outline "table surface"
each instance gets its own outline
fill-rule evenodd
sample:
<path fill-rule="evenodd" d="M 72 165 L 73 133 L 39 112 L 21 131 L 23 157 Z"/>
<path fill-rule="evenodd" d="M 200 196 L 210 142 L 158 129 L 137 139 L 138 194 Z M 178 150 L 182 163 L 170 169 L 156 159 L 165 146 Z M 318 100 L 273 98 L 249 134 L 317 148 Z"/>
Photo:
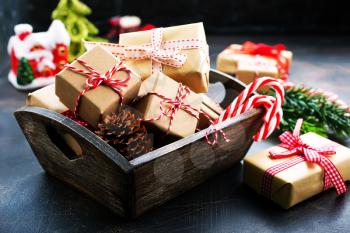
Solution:
<path fill-rule="evenodd" d="M 12 113 L 24 104 L 26 93 L 17 91 L 8 84 L 7 79 L 8 65 L 0 68 L 0 205 L 0 232 L 103 232 L 258 232 L 348 232 L 350 228 L 350 192 L 338 198 L 333 190 L 316 196 L 288 210 L 283 210 L 271 202 L 261 197 L 242 183 L 242 164 L 240 163 L 228 170 L 212 178 L 203 184 L 134 220 L 122 220 L 107 209 L 85 196 L 45 173 L 38 163 L 16 122 Z M 273 37 L 254 37 L 232 36 L 228 37 L 210 36 L 208 40 L 212 62 L 215 63 L 216 55 L 230 43 L 239 43 L 249 40 L 273 43 L 284 42 L 294 54 L 291 76 L 291 81 L 326 89 L 338 94 L 342 99 L 350 103 L 350 81 L 350 37 L 319 37 L 315 36 Z M 248 154 L 268 147 L 275 142 L 268 140 L 261 143 L 254 143 Z M 3 55 L 1 59 L 9 59 Z"/>

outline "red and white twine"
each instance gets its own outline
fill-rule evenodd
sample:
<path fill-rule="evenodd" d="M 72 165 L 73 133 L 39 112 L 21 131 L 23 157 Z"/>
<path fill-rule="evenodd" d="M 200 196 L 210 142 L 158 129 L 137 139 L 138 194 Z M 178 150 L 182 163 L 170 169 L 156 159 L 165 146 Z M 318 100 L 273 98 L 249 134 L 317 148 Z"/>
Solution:
<path fill-rule="evenodd" d="M 178 91 L 174 99 L 169 98 L 159 93 L 155 92 L 149 92 L 144 96 L 140 97 L 140 98 L 151 95 L 155 95 L 161 99 L 160 104 L 160 114 L 156 116 L 148 118 L 142 118 L 141 121 L 156 121 L 161 119 L 165 117 L 169 117 L 169 124 L 167 130 L 169 132 L 173 124 L 174 118 L 176 114 L 180 109 L 186 112 L 199 120 L 199 115 L 201 114 L 206 117 L 212 125 L 213 122 L 209 115 L 201 110 L 193 107 L 189 104 L 185 103 L 186 98 L 190 95 L 191 92 L 189 88 L 181 83 L 179 83 Z M 224 132 L 221 129 L 220 131 L 227 142 L 228 140 Z M 208 143 L 210 143 L 208 136 L 206 136 Z"/>
<path fill-rule="evenodd" d="M 81 97 L 88 91 L 97 87 L 103 84 L 112 88 L 120 97 L 120 103 L 124 102 L 123 101 L 123 97 L 122 88 L 128 86 L 127 83 L 131 78 L 132 71 L 120 62 L 108 70 L 103 74 L 102 74 L 89 65 L 84 61 L 80 59 L 76 59 L 77 62 L 87 69 L 81 69 L 77 68 L 70 64 L 66 64 L 65 67 L 70 70 L 74 72 L 82 75 L 87 76 L 85 88 L 81 91 L 76 99 L 75 107 L 73 112 L 76 117 Z M 127 77 L 123 79 L 113 78 L 113 75 L 119 71 L 124 71 L 127 73 Z"/>
<path fill-rule="evenodd" d="M 288 149 L 286 151 L 280 152 L 270 151 L 270 158 L 276 159 L 285 158 L 295 156 L 294 158 L 273 166 L 267 169 L 264 173 L 262 181 L 261 193 L 265 196 L 270 198 L 272 194 L 272 185 L 273 177 L 280 172 L 285 170 L 299 163 L 304 162 L 316 163 L 324 169 L 324 190 L 328 189 L 334 186 L 336 190 L 338 195 L 346 192 L 347 188 L 345 184 L 341 175 L 332 161 L 325 157 L 336 153 L 334 146 L 312 147 L 302 141 L 300 137 L 300 133 L 301 127 L 303 120 L 299 119 L 292 134 L 290 131 L 285 132 L 279 136 L 280 141 L 283 143 L 278 146 Z"/>

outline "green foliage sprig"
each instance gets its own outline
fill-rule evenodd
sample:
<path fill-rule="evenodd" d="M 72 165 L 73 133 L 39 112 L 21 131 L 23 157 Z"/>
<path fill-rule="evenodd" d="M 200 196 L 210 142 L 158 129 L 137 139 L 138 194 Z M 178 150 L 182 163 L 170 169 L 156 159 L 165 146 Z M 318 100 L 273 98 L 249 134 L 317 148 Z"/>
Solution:
<path fill-rule="evenodd" d="M 311 89 L 300 86 L 296 86 L 291 88 L 286 89 L 285 98 L 285 102 L 283 106 L 283 119 L 279 128 L 280 131 L 292 131 L 298 118 L 303 118 L 304 122 L 301 131 L 302 133 L 313 132 L 326 137 L 332 134 L 339 138 L 350 137 L 350 114 L 345 109 L 335 102 L 330 100 L 324 93 L 314 93 Z"/>

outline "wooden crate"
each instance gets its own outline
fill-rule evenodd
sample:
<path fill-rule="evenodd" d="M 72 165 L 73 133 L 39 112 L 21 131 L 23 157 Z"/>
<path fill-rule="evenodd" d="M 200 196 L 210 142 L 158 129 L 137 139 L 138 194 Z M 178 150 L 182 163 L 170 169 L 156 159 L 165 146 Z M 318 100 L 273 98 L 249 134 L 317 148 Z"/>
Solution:
<path fill-rule="evenodd" d="M 148 210 L 165 202 L 194 187 L 217 173 L 229 168 L 235 163 L 242 159 L 252 143 L 252 137 L 262 124 L 262 109 L 255 109 L 220 124 L 219 128 L 223 129 L 231 142 L 227 143 L 222 139 L 217 146 L 211 146 L 207 144 L 204 130 L 155 150 L 130 161 L 126 160 L 123 156 L 93 133 L 63 115 L 42 108 L 32 107 L 25 107 L 15 112 L 15 116 L 36 157 L 45 171 L 81 191 L 110 209 L 118 215 L 124 217 L 136 217 Z M 210 86 L 214 89 L 209 91 L 211 96 L 224 95 L 224 99 L 221 104 L 224 108 L 244 89 L 245 85 L 230 76 L 211 69 L 210 76 L 211 83 L 222 83 L 225 91 L 219 89 L 220 84 Z M 69 135 L 75 138 L 83 150 L 83 156 L 79 157 L 74 156 L 72 152 L 63 139 L 64 135 Z"/>

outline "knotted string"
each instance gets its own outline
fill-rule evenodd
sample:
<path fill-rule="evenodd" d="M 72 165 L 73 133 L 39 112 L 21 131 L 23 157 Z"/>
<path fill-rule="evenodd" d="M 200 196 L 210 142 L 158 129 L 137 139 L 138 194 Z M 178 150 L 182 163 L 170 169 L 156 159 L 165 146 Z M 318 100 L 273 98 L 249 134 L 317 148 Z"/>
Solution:
<path fill-rule="evenodd" d="M 76 117 L 81 97 L 88 91 L 97 87 L 103 84 L 110 87 L 119 95 L 121 104 L 123 101 L 123 97 L 122 88 L 127 86 L 128 81 L 131 79 L 131 75 L 132 71 L 120 62 L 108 70 L 103 74 L 102 74 L 89 65 L 84 61 L 80 59 L 76 59 L 77 62 L 87 69 L 80 69 L 75 67 L 70 64 L 66 64 L 65 67 L 70 70 L 76 73 L 87 76 L 85 88 L 80 92 L 77 98 L 75 103 L 75 107 L 73 112 Z M 119 71 L 124 71 L 127 73 L 127 77 L 121 80 L 113 77 L 114 74 Z"/>

